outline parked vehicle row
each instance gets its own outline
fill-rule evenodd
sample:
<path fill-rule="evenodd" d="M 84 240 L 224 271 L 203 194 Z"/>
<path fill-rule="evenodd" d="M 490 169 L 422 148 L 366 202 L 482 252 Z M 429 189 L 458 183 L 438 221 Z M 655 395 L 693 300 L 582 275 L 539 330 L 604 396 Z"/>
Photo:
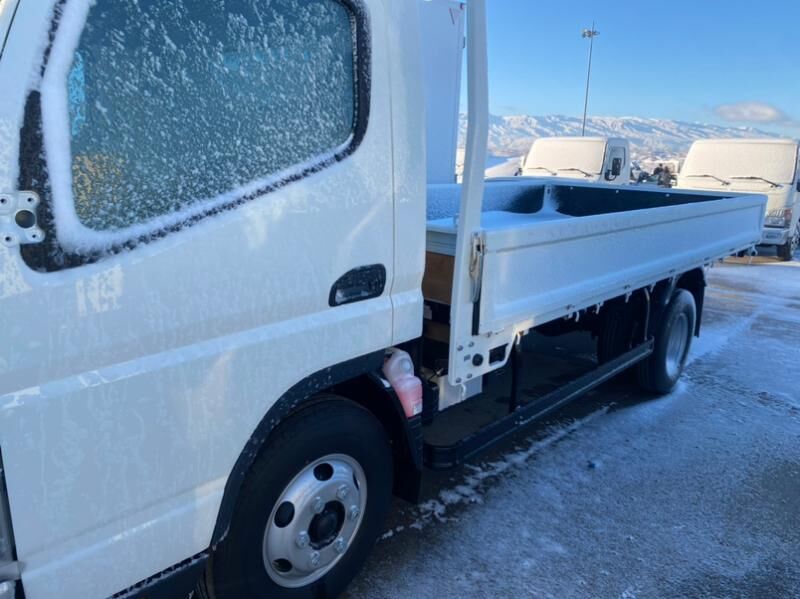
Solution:
<path fill-rule="evenodd" d="M 522 163 L 519 175 L 538 179 L 589 181 L 620 186 L 632 182 L 684 189 L 763 194 L 768 197 L 763 234 L 759 245 L 774 246 L 781 260 L 791 260 L 800 245 L 800 141 L 788 139 L 710 139 L 697 141 L 692 144 L 679 174 L 661 165 L 650 176 L 629 161 L 629 145 L 625 139 L 578 137 L 537 138 Z"/>

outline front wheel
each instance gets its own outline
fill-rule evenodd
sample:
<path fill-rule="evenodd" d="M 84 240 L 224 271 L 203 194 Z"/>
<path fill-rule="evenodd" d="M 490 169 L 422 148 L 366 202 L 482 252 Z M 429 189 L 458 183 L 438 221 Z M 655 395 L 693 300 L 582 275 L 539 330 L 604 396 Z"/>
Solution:
<path fill-rule="evenodd" d="M 794 232 L 786 243 L 777 247 L 777 256 L 783 261 L 792 261 L 794 254 L 800 245 L 800 224 L 799 222 Z"/>
<path fill-rule="evenodd" d="M 382 527 L 390 505 L 392 477 L 392 458 L 388 440 L 381 424 L 368 411 L 348 400 L 330 397 L 303 410 L 278 427 L 257 458 L 242 487 L 227 537 L 212 555 L 202 592 L 216 599 L 260 599 L 266 597 L 278 599 L 333 598 L 340 594 L 362 566 Z"/>
<path fill-rule="evenodd" d="M 647 391 L 658 394 L 667 394 L 675 387 L 683 371 L 691 346 L 696 324 L 696 306 L 693 295 L 688 290 L 678 289 L 674 293 L 663 314 L 654 338 L 654 350 L 650 357 L 641 363 L 638 368 L 639 383 Z"/>

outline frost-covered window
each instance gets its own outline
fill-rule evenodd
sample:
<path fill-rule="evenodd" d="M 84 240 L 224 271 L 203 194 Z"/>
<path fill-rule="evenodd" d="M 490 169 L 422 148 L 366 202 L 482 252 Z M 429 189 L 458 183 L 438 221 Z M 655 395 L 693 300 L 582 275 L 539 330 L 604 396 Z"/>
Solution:
<path fill-rule="evenodd" d="M 69 143 L 69 165 L 63 164 L 62 181 L 53 176 L 55 203 L 69 199 L 72 209 L 55 212 L 75 218 L 79 228 L 106 232 L 167 226 L 307 170 L 342 151 L 352 141 L 357 119 L 355 16 L 349 7 L 338 0 L 99 0 L 73 0 L 67 3 L 57 37 L 43 88 L 45 137 L 51 127 L 65 128 Z M 52 151 L 65 135 L 51 133 L 47 159 L 59 162 Z M 62 99 L 52 90 L 54 78 L 66 93 Z M 56 55 L 69 47 L 68 60 Z M 66 112 L 66 119 L 57 114 L 59 108 Z"/>

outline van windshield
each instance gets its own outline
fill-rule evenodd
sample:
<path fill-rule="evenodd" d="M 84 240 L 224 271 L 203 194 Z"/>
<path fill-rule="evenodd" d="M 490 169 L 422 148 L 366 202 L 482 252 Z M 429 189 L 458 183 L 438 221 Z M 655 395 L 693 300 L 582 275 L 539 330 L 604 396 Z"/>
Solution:
<path fill-rule="evenodd" d="M 531 149 L 525 163 L 525 171 L 540 171 L 532 174 L 543 174 L 547 171 L 554 173 L 562 172 L 565 176 L 581 176 L 581 172 L 595 174 L 600 174 L 602 167 L 605 148 L 605 142 L 601 140 L 583 140 L 579 141 L 551 140 L 544 139 L 536 142 Z"/>
<path fill-rule="evenodd" d="M 791 184 L 794 180 L 797 155 L 797 146 L 789 144 L 763 143 L 719 143 L 695 145 L 689 153 L 681 173 L 682 177 L 704 177 L 711 181 L 717 178 L 727 180 L 731 179 L 774 182 L 780 184 Z"/>

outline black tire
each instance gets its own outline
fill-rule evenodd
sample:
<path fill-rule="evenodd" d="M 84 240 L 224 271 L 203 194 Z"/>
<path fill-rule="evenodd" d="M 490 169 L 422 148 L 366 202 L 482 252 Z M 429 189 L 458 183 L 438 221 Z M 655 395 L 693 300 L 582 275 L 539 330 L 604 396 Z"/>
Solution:
<path fill-rule="evenodd" d="M 679 289 L 674 292 L 670 301 L 663 313 L 654 338 L 654 350 L 650 357 L 639 364 L 637 369 L 639 384 L 646 391 L 657 394 L 666 394 L 672 391 L 680 378 L 690 351 L 696 324 L 696 305 L 693 295 L 687 290 Z"/>
<path fill-rule="evenodd" d="M 353 402 L 332 395 L 290 417 L 275 430 L 255 461 L 242 486 L 227 536 L 212 554 L 199 596 L 217 599 L 310 599 L 337 598 L 360 570 L 383 527 L 390 506 L 393 475 L 392 455 L 389 442 L 382 426 L 372 414 Z M 267 571 L 263 555 L 264 538 L 273 508 L 287 487 L 310 464 L 330 454 L 345 455 L 357 462 L 363 470 L 367 485 L 366 502 L 359 526 L 346 551 L 322 577 L 303 587 L 292 588 L 276 583 Z"/>
<path fill-rule="evenodd" d="M 800 244 L 800 224 L 799 222 L 796 229 L 785 245 L 776 246 L 777 255 L 781 261 L 789 261 L 793 260 L 794 254 Z"/>

